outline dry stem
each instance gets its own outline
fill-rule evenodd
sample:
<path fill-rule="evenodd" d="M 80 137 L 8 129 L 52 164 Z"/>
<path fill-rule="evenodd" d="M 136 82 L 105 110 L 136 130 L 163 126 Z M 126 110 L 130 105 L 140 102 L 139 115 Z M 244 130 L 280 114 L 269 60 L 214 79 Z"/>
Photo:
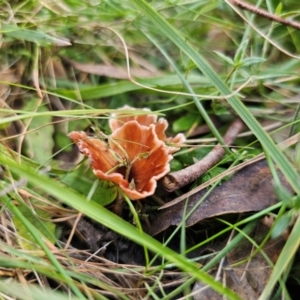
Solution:
<path fill-rule="evenodd" d="M 300 24 L 297 22 L 292 21 L 288 19 L 283 18 L 277 15 L 269 13 L 269 12 L 263 9 L 261 9 L 239 0 L 227 0 L 234 5 L 239 7 L 242 9 L 247 10 L 255 14 L 263 17 L 278 23 L 300 30 Z"/>
<path fill-rule="evenodd" d="M 225 171 L 204 183 L 188 192 L 182 195 L 167 203 L 158 209 L 165 209 L 174 205 L 188 198 L 219 180 L 239 170 L 240 170 L 249 165 L 259 161 L 265 158 L 265 157 L 264 153 L 261 153 L 253 158 L 245 161 L 244 162 L 229 169 Z M 277 145 L 280 150 L 285 149 L 291 146 L 292 145 L 294 145 L 300 141 L 300 133 L 298 133 L 286 139 L 286 140 L 282 142 Z"/>
<path fill-rule="evenodd" d="M 205 156 L 202 160 L 186 168 L 179 171 L 167 174 L 162 180 L 162 184 L 167 191 L 171 192 L 184 186 L 190 183 L 198 178 L 206 172 L 213 166 L 220 161 L 223 156 L 225 152 L 221 144 L 217 144 L 212 150 L 212 151 Z M 227 131 L 224 137 L 224 141 L 226 145 L 231 145 L 240 131 L 241 131 L 243 127 L 243 123 L 240 119 L 236 119 L 232 124 Z"/>

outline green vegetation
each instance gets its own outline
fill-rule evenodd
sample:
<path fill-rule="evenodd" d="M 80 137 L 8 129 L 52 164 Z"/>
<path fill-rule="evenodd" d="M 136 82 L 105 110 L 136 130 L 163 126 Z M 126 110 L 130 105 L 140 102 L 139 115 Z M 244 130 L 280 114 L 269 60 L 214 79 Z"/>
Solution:
<path fill-rule="evenodd" d="M 0 275 L 0 299 L 31 299 L 166 299 L 192 299 L 196 282 L 202 282 L 229 299 L 243 298 L 239 291 L 214 279 L 215 274 L 212 270 L 230 251 L 240 248 L 244 241 L 249 241 L 253 249 L 247 257 L 234 262 L 233 266 L 261 255 L 271 271 L 260 294 L 260 299 L 292 299 L 292 287 L 299 287 L 299 283 L 300 181 L 300 104 L 299 100 L 300 30 L 292 27 L 300 18 L 298 1 L 252 0 L 247 3 L 265 10 L 276 18 L 288 19 L 291 24 L 282 24 L 236 7 L 229 1 L 148 1 L 138 0 L 116 1 L 39 0 L 17 1 L 1 1 L 0 91 L 1 95 L 0 143 L 0 196 L 1 206 Z M 82 157 L 67 135 L 72 131 L 84 131 L 98 139 L 110 134 L 108 119 L 125 104 L 139 109 L 146 108 L 168 121 L 167 136 L 173 136 L 182 131 L 188 140 L 171 162 L 171 171 L 179 170 L 203 159 L 217 142 L 226 150 L 221 161 L 193 183 L 171 194 L 159 190 L 155 196 L 139 201 L 124 200 L 122 217 L 114 213 L 114 200 L 120 196 L 119 188 L 110 182 L 97 180 L 87 160 Z M 279 202 L 260 211 L 244 214 L 248 210 L 233 211 L 234 216 L 218 215 L 186 229 L 189 214 L 187 200 L 178 225 L 155 237 L 147 234 L 159 206 L 197 187 L 207 180 L 213 181 L 199 203 L 217 187 L 230 178 L 225 171 L 262 154 L 266 156 Z M 245 124 L 244 132 L 236 138 L 231 148 L 223 138 L 227 129 L 239 117 Z M 266 215 L 273 219 L 269 227 L 257 240 L 250 233 Z M 286 239 L 273 258 L 263 247 L 278 236 Z M 204 245 L 220 244 L 212 259 Z M 276 170 L 280 170 L 291 189 L 284 188 Z M 145 113 L 139 110 L 128 113 L 132 115 Z M 221 174 L 224 180 L 212 180 Z"/>

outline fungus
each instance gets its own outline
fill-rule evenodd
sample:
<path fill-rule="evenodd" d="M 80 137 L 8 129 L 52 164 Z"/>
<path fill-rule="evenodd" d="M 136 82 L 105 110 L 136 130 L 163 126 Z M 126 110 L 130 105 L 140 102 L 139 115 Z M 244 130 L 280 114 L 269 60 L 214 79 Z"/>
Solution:
<path fill-rule="evenodd" d="M 158 180 L 170 171 L 169 162 L 173 157 L 169 154 L 169 149 L 162 140 L 159 139 L 155 131 L 155 124 L 150 124 L 147 126 L 141 124 L 136 120 L 132 120 L 125 123 L 114 130 L 110 136 L 105 136 L 98 138 L 91 138 L 87 136 L 85 132 L 72 132 L 68 135 L 77 145 L 80 151 L 89 158 L 91 166 L 95 175 L 99 178 L 104 180 L 108 180 L 118 185 L 125 194 L 132 200 L 136 200 L 144 198 L 153 194 L 156 188 Z M 103 141 L 103 137 L 107 137 L 107 141 Z"/>
<path fill-rule="evenodd" d="M 178 134 L 174 137 L 167 137 L 165 132 L 168 127 L 168 123 L 166 119 L 162 118 L 157 119 L 157 115 L 152 114 L 134 115 L 129 115 L 121 111 L 122 112 L 117 112 L 112 114 L 111 118 L 109 120 L 109 125 L 112 132 L 119 128 L 128 122 L 134 120 L 140 124 L 146 126 L 150 126 L 152 123 L 155 127 L 155 131 L 159 139 L 165 142 L 168 147 L 168 153 L 172 154 L 180 150 L 181 145 L 185 140 L 185 136 L 182 134 Z M 137 110 L 129 106 L 125 106 L 119 110 Z M 142 109 L 146 112 L 152 112 L 147 108 Z"/>

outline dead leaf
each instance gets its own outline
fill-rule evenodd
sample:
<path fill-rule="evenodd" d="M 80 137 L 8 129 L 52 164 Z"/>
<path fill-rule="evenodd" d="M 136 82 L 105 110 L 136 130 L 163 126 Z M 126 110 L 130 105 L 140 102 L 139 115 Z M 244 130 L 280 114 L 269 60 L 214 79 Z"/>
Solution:
<path fill-rule="evenodd" d="M 251 257 L 255 249 L 249 240 L 245 239 L 240 244 L 225 257 L 222 268 L 221 281 L 225 283 L 225 285 L 236 293 L 242 299 L 258 299 L 269 279 L 272 269 L 270 265 L 261 253 L 258 253 Z M 194 285 L 193 292 L 194 300 L 202 299 L 203 300 L 209 299 L 220 300 L 224 299 L 223 296 L 217 293 L 210 288 L 205 286 L 202 282 L 198 282 Z M 272 262 L 275 263 L 280 253 L 285 242 L 283 238 L 280 238 L 268 241 L 262 249 Z M 251 237 L 259 244 L 265 236 L 270 228 L 260 223 Z M 211 275 L 215 277 L 217 273 L 217 268 L 215 268 Z"/>
<path fill-rule="evenodd" d="M 187 227 L 191 226 L 202 220 L 220 215 L 232 213 L 241 213 L 253 211 L 260 211 L 276 203 L 277 198 L 274 192 L 272 175 L 265 160 L 263 160 L 249 166 L 234 174 L 232 178 L 228 181 L 215 188 L 213 192 L 207 197 L 191 215 L 186 222 Z M 155 235 L 163 231 L 172 225 L 178 226 L 182 220 L 185 202 L 184 200 L 176 205 L 170 207 L 160 212 L 152 223 L 149 233 Z M 196 206 L 207 191 L 203 190 L 190 197 L 187 207 L 187 213 Z M 280 171 L 277 172 L 283 186 L 292 192 L 292 189 Z"/>
<path fill-rule="evenodd" d="M 119 67 L 111 65 L 96 64 L 92 64 L 80 63 L 64 58 L 65 62 L 66 61 L 70 64 L 76 69 L 83 72 L 96 75 L 119 79 L 129 79 L 128 74 L 125 68 L 126 67 Z M 142 78 L 151 77 L 158 74 L 147 70 L 138 68 L 130 68 L 130 72 L 132 76 Z"/>
<path fill-rule="evenodd" d="M 3 101 L 7 98 L 11 89 L 11 88 L 9 85 L 9 83 L 15 83 L 17 82 L 19 78 L 18 78 L 14 69 L 10 68 L 11 69 L 6 69 L 2 71 L 0 71 L 0 97 L 1 97 Z M 4 82 L 6 83 L 3 83 Z"/>

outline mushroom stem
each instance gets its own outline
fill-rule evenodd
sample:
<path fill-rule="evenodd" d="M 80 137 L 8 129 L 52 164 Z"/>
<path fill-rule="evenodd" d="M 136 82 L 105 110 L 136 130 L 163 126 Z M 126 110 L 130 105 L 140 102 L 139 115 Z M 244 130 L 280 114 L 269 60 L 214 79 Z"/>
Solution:
<path fill-rule="evenodd" d="M 118 191 L 118 193 L 114 206 L 112 207 L 112 211 L 117 215 L 120 217 L 122 217 L 123 209 L 123 205 L 124 199 L 122 194 L 121 191 Z"/>

